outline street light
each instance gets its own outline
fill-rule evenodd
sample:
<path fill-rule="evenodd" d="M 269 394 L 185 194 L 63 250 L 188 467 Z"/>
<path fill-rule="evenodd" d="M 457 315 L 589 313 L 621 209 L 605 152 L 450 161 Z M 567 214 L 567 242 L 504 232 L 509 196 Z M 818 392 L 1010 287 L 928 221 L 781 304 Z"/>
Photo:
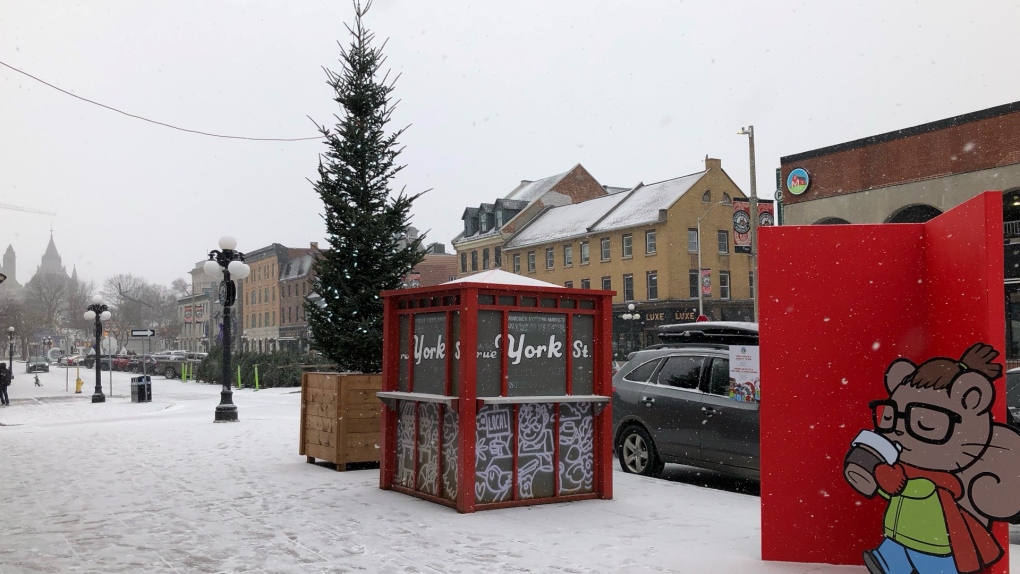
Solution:
<path fill-rule="evenodd" d="M 716 203 L 709 207 L 702 216 L 697 219 L 697 236 L 698 258 L 698 288 L 697 286 L 699 319 L 704 316 L 703 305 L 702 267 L 702 242 L 700 233 L 701 221 L 711 212 L 713 208 L 719 205 L 730 204 L 730 202 L 723 200 Z"/>
<path fill-rule="evenodd" d="M 220 250 L 212 250 L 209 254 L 209 260 L 204 263 L 203 269 L 207 276 L 221 280 L 219 298 L 223 306 L 223 343 L 221 400 L 215 411 L 214 422 L 238 422 L 237 406 L 232 403 L 232 391 L 230 383 L 231 337 L 231 324 L 230 309 L 236 298 L 236 288 L 231 279 L 245 279 L 250 273 L 250 267 L 244 263 L 244 254 L 236 250 L 236 240 L 228 235 L 219 239 Z"/>
<path fill-rule="evenodd" d="M 751 266 L 752 274 L 754 281 L 758 282 L 757 257 L 757 243 L 758 217 L 756 187 L 755 157 L 754 144 L 754 132 L 753 125 L 749 125 L 746 129 L 742 128 L 738 135 L 749 135 L 750 179 L 750 200 L 749 204 L 750 214 L 750 234 Z M 754 322 L 758 322 L 758 293 L 761 288 L 756 288 L 752 297 L 753 307 L 753 318 Z"/>
<path fill-rule="evenodd" d="M 621 315 L 621 319 L 627 321 L 630 326 L 629 329 L 630 333 L 629 346 L 629 350 L 633 350 L 635 346 L 635 340 L 634 329 L 636 322 L 640 320 L 642 316 L 638 313 L 635 313 L 635 305 L 631 302 L 627 308 L 628 312 Z"/>
<path fill-rule="evenodd" d="M 94 364 L 96 381 L 96 385 L 92 400 L 93 403 L 101 403 L 105 402 L 105 396 L 103 393 L 101 381 L 101 339 L 103 330 L 102 325 L 102 321 L 108 321 L 112 315 L 108 308 L 104 303 L 100 295 L 95 295 L 92 299 L 92 304 L 87 306 L 87 310 L 84 314 L 85 321 L 94 321 L 95 344 L 96 360 Z"/>
<path fill-rule="evenodd" d="M 14 349 L 15 329 L 12 325 L 8 328 L 9 350 L 9 373 L 12 379 L 13 377 L 13 359 Z"/>

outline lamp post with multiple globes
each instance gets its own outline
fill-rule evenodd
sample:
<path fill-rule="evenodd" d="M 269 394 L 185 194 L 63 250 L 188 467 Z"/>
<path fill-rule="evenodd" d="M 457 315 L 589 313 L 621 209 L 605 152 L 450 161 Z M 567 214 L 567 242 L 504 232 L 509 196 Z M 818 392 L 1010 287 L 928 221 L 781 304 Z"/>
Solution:
<path fill-rule="evenodd" d="M 627 309 L 628 312 L 621 315 L 621 319 L 627 321 L 630 326 L 628 352 L 634 350 L 635 347 L 640 345 L 636 345 L 634 329 L 635 325 L 641 318 L 640 313 L 635 313 L 635 304 L 629 303 Z"/>
<path fill-rule="evenodd" d="M 209 260 L 205 262 L 203 269 L 207 276 L 220 280 L 219 299 L 223 306 L 223 326 L 222 387 L 220 404 L 216 408 L 214 422 L 238 422 L 237 406 L 232 403 L 232 391 L 230 383 L 231 340 L 231 315 L 230 310 L 236 299 L 236 287 L 231 279 L 245 279 L 250 273 L 250 268 L 244 261 L 244 254 L 236 250 L 236 240 L 228 235 L 219 240 L 220 249 L 210 251 Z"/>
<path fill-rule="evenodd" d="M 95 345 L 96 358 L 95 365 L 96 386 L 92 399 L 92 403 L 101 403 L 105 402 L 105 396 L 103 393 L 101 381 L 101 365 L 102 361 L 101 346 L 101 339 L 103 331 L 102 325 L 102 321 L 108 321 L 112 315 L 108 308 L 104 303 L 100 295 L 95 295 L 92 299 L 92 303 L 87 307 L 87 311 L 84 314 L 84 319 L 88 321 L 94 321 Z"/>

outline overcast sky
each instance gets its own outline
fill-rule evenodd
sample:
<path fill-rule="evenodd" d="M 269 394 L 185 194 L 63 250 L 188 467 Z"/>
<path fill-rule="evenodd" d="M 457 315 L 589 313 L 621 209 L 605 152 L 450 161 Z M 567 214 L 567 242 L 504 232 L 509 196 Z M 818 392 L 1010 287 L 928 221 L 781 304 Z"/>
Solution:
<path fill-rule="evenodd" d="M 603 184 L 630 187 L 700 171 L 706 154 L 716 158 L 745 193 L 749 192 L 748 138 L 736 134 L 741 126 L 755 125 L 758 195 L 767 198 L 775 193 L 774 172 L 782 156 L 1020 100 L 1020 74 L 1014 72 L 1020 4 L 1013 2 L 840 2 L 519 0 L 512 2 L 377 0 L 366 23 L 387 45 L 388 66 L 401 75 L 394 95 L 401 100 L 392 127 L 411 126 L 402 139 L 404 169 L 394 188 L 429 192 L 414 208 L 413 224 L 447 246 L 460 229 L 462 209 L 506 195 L 521 181 L 562 173 L 580 162 Z M 321 202 L 306 179 L 314 177 L 322 142 L 256 142 L 203 137 L 144 123 L 77 100 L 0 66 L 0 203 L 57 212 L 55 217 L 0 209 L 0 252 L 12 243 L 18 255 L 18 281 L 30 280 L 48 241 L 50 225 L 65 265 L 99 284 L 109 275 L 131 272 L 163 285 L 184 275 L 226 234 L 236 235 L 240 251 L 253 250 L 277 242 L 297 248 L 324 239 Z M 191 129 L 240 136 L 290 138 L 317 135 L 309 117 L 326 124 L 337 110 L 321 67 L 339 69 L 337 41 L 349 43 L 344 24 L 354 12 L 345 0 L 283 2 L 178 0 L 173 2 L 3 0 L 0 9 L 0 60 L 74 93 L 141 116 Z"/>

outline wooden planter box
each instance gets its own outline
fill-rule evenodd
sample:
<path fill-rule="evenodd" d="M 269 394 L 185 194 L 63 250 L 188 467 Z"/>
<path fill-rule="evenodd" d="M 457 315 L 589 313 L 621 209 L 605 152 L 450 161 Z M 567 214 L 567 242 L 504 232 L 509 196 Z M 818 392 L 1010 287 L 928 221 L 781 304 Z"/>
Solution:
<path fill-rule="evenodd" d="M 362 462 L 379 462 L 380 456 L 382 406 L 376 396 L 376 392 L 381 390 L 382 374 L 349 374 L 313 372 L 302 374 L 302 387 L 299 454 L 307 456 L 307 463 L 314 463 L 316 459 L 326 460 L 335 464 L 338 471 L 346 470 L 347 463 Z"/>

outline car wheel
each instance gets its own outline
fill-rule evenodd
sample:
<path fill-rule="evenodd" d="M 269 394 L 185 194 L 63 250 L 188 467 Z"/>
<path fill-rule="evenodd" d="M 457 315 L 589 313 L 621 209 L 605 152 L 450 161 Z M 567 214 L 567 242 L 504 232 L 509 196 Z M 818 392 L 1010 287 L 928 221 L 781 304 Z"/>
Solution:
<path fill-rule="evenodd" d="M 172 379 L 177 377 L 177 373 L 173 367 L 167 367 L 165 371 L 164 372 L 164 377 L 167 379 Z"/>
<path fill-rule="evenodd" d="M 664 468 L 664 464 L 659 458 L 653 442 L 646 430 L 642 426 L 633 425 L 625 429 L 621 436 L 618 452 L 621 467 L 624 472 L 648 476 L 658 476 Z"/>

